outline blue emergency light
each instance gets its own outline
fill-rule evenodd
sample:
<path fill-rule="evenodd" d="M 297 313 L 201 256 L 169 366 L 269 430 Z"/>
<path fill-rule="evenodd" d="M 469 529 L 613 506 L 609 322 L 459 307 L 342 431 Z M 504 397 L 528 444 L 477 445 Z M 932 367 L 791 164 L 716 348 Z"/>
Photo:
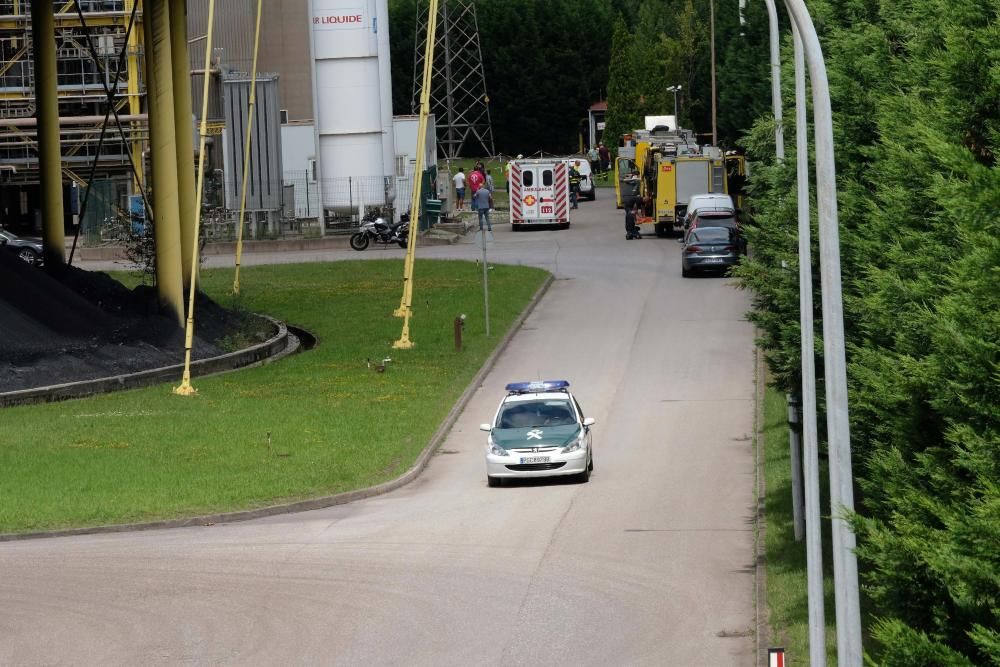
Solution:
<path fill-rule="evenodd" d="M 538 393 L 550 391 L 567 391 L 571 383 L 565 380 L 549 380 L 547 381 L 515 382 L 506 385 L 506 389 L 510 394 L 531 393 Z"/>

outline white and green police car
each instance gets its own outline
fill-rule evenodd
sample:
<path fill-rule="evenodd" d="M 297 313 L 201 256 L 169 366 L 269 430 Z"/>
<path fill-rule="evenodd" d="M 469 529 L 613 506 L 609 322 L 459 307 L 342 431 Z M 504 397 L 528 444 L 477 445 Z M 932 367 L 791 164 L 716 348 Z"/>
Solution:
<path fill-rule="evenodd" d="M 569 392 L 569 382 L 564 380 L 510 383 L 506 387 L 507 394 L 501 402 L 492 424 L 482 424 L 480 429 L 489 433 L 486 448 L 487 479 L 490 487 L 499 486 L 503 479 L 554 476 L 574 476 L 581 482 L 587 482 L 593 467 L 591 427 L 595 422 L 594 418 L 585 416 L 574 396 Z"/>

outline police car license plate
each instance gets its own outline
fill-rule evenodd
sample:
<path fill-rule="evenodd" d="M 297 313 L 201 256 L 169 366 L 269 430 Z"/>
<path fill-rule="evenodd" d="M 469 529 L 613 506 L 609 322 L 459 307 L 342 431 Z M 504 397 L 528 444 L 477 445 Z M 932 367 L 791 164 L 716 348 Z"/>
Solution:
<path fill-rule="evenodd" d="M 534 456 L 530 457 L 521 457 L 520 462 L 523 464 L 548 463 L 550 462 L 550 457 L 546 456 Z"/>

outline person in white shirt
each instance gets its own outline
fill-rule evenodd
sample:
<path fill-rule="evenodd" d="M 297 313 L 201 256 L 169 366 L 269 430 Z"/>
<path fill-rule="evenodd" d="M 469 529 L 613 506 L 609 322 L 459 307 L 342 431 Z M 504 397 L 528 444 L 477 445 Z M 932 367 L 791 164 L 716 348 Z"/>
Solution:
<path fill-rule="evenodd" d="M 462 167 L 460 167 L 457 174 L 453 178 L 453 180 L 456 192 L 456 210 L 459 211 L 463 210 L 464 206 L 465 188 L 465 180 L 466 178 Z"/>

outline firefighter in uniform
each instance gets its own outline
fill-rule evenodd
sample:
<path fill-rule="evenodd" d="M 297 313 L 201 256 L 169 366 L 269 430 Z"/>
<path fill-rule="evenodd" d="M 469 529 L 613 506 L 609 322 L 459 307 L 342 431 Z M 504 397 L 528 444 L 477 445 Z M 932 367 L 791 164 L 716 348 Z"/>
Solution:
<path fill-rule="evenodd" d="M 577 161 L 570 168 L 568 174 L 570 191 L 571 209 L 578 209 L 579 188 L 582 177 L 578 168 L 580 163 Z"/>

